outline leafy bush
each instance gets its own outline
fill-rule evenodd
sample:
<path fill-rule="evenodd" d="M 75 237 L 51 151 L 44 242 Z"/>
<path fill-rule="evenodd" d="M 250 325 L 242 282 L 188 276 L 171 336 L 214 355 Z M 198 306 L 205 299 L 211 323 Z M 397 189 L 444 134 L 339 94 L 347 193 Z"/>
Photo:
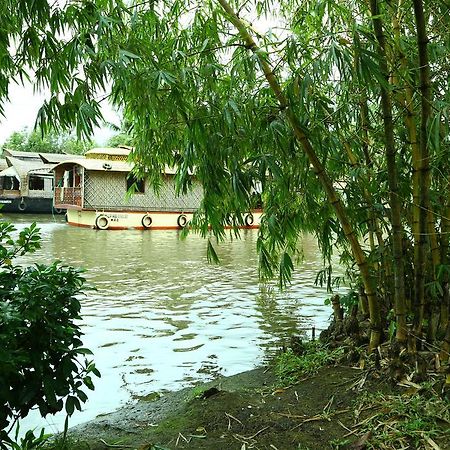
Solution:
<path fill-rule="evenodd" d="M 19 435 L 19 426 L 17 426 L 15 437 L 14 441 L 10 440 L 3 445 L 3 447 L 9 448 L 12 450 L 35 450 L 47 448 L 48 439 L 52 436 L 45 433 L 43 428 L 38 436 L 36 436 L 33 431 L 29 430 L 26 432 L 24 437 L 20 438 Z"/>
<path fill-rule="evenodd" d="M 94 364 L 86 360 L 86 356 L 92 352 L 82 347 L 80 327 L 74 322 L 80 318 L 80 303 L 75 296 L 81 293 L 85 281 L 78 270 L 55 262 L 49 265 L 36 264 L 27 268 L 13 263 L 15 258 L 37 250 L 40 246 L 39 229 L 34 224 L 20 232 L 14 240 L 16 229 L 9 223 L 0 223 L 0 427 L 0 448 L 6 448 L 7 443 L 12 444 L 7 434 L 7 427 L 11 428 L 15 421 L 26 416 L 32 408 L 38 408 L 43 417 L 61 411 L 64 407 L 68 415 L 81 408 L 81 403 L 88 399 L 83 387 L 94 389 L 91 375 L 101 376 Z"/>

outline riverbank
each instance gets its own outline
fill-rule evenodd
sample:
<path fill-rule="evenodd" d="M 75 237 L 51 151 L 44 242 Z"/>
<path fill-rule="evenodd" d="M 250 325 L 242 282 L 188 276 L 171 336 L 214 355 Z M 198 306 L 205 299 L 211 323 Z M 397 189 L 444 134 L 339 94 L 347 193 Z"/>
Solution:
<path fill-rule="evenodd" d="M 288 387 L 281 388 L 271 368 L 261 368 L 164 395 L 158 398 L 154 395 L 112 413 L 98 417 L 94 421 L 71 429 L 69 434 L 72 447 L 79 449 L 102 450 L 111 448 L 148 450 L 167 449 L 265 449 L 280 450 L 284 449 L 379 448 L 400 448 L 395 446 L 382 446 L 375 431 L 383 432 L 383 413 L 392 428 L 403 420 L 400 410 L 395 419 L 390 418 L 386 408 L 389 402 L 385 399 L 384 412 L 380 412 L 375 400 L 403 388 L 394 388 L 361 370 L 348 367 L 336 366 L 322 368 L 316 374 Z M 431 442 L 428 447 L 408 446 L 403 448 L 449 448 L 442 436 L 449 424 L 442 420 L 438 434 L 430 434 L 423 428 L 424 443 Z M 412 397 L 409 392 L 403 401 L 406 406 Z M 368 397 L 368 392 L 379 392 L 373 397 Z M 409 436 L 405 434 L 405 442 L 412 442 Z M 415 404 L 418 415 L 422 406 Z M 374 417 L 380 420 L 374 424 Z"/>
<path fill-rule="evenodd" d="M 317 375 L 286 389 L 279 388 L 272 370 L 261 368 L 168 394 L 152 401 L 141 401 L 71 430 L 70 437 L 90 449 L 123 448 L 157 448 L 228 449 L 253 448 L 275 448 L 282 449 L 297 448 L 300 443 L 305 448 L 326 448 L 327 443 L 340 437 L 343 429 L 334 421 L 304 420 L 324 411 L 332 414 L 347 405 L 353 395 L 342 388 L 356 379 L 359 374 L 358 370 L 340 367 L 322 369 Z M 343 421 L 351 411 L 341 412 Z"/>

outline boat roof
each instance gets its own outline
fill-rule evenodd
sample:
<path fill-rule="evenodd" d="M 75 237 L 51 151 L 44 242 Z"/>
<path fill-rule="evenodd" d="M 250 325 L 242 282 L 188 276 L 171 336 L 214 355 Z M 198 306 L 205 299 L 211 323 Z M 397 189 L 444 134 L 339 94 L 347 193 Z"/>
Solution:
<path fill-rule="evenodd" d="M 27 152 L 4 149 L 3 156 L 16 158 L 20 160 L 24 160 L 28 161 L 33 160 L 40 160 L 44 163 L 49 163 L 53 164 L 61 162 L 69 159 L 78 158 L 84 158 L 84 156 L 64 153 L 57 153 L 35 152 Z"/>
<path fill-rule="evenodd" d="M 53 168 L 53 164 L 45 164 L 40 158 L 36 159 L 21 159 L 9 156 L 7 156 L 6 161 L 9 167 L 14 167 L 15 171 L 19 177 L 25 177 L 29 172 L 33 172 L 37 174 L 49 174 Z M 11 176 L 9 175 L 5 175 L 3 170 L 0 174 L 0 176 Z"/>
<path fill-rule="evenodd" d="M 134 165 L 133 163 L 125 161 L 110 160 L 102 159 L 95 159 L 86 158 L 82 159 L 77 159 L 67 160 L 60 163 L 52 166 L 53 170 L 59 167 L 66 165 L 79 165 L 88 170 L 93 171 L 116 172 L 129 172 L 133 169 Z M 166 175 L 175 175 L 177 172 L 175 168 L 167 166 L 166 165 L 162 173 Z"/>
<path fill-rule="evenodd" d="M 7 157 L 11 157 L 24 160 L 24 159 L 29 160 L 40 160 L 40 158 L 39 153 L 33 152 L 26 152 L 13 150 L 5 149 L 3 151 L 3 156 Z"/>
<path fill-rule="evenodd" d="M 69 154 L 63 153 L 62 154 L 58 153 L 39 153 L 39 156 L 44 163 L 54 164 L 62 162 L 68 160 L 75 158 L 73 157 L 80 158 L 84 158 L 84 156 L 80 155 Z"/>
<path fill-rule="evenodd" d="M 77 159 L 84 159 L 84 156 L 79 155 L 52 153 L 47 153 L 25 152 L 5 149 L 3 152 L 5 159 L 0 159 L 0 176 L 16 176 L 18 179 L 26 177 L 28 173 L 40 176 L 52 176 L 52 172 L 55 164 L 70 160 L 72 160 L 75 156 Z"/>
<path fill-rule="evenodd" d="M 129 172 L 133 169 L 134 164 L 128 161 L 128 157 L 133 148 L 119 145 L 119 147 L 111 147 L 93 148 L 85 153 L 85 157 L 81 157 L 72 155 L 72 157 L 59 162 L 52 169 L 68 164 L 74 164 L 82 166 L 85 169 L 91 171 L 118 172 Z"/>
<path fill-rule="evenodd" d="M 131 147 L 127 147 L 116 147 L 94 148 L 90 150 L 85 153 L 86 158 L 93 159 L 98 155 L 102 157 L 111 156 L 128 157 L 132 149 Z"/>
<path fill-rule="evenodd" d="M 13 166 L 10 166 L 1 171 L 0 172 L 0 177 L 14 177 L 18 179 L 20 182 L 20 178 L 16 170 Z"/>
<path fill-rule="evenodd" d="M 128 157 L 133 149 L 132 147 L 122 146 L 116 147 L 94 148 L 86 152 L 84 157 L 80 156 L 68 155 L 74 157 L 62 160 L 53 166 L 53 170 L 67 164 L 75 164 L 81 166 L 87 170 L 94 171 L 117 172 L 130 172 L 134 166 L 133 162 L 128 161 Z M 162 171 L 163 174 L 168 175 L 175 175 L 177 172 L 176 168 L 166 165 Z"/>
<path fill-rule="evenodd" d="M 33 174 L 45 176 L 46 175 L 52 177 L 53 175 L 53 170 L 54 164 L 44 164 L 40 167 L 39 167 L 32 169 L 29 170 L 29 174 Z"/>
<path fill-rule="evenodd" d="M 125 161 L 110 160 L 104 159 L 78 158 L 64 161 L 53 166 L 53 170 L 59 167 L 72 164 L 79 165 L 83 167 L 87 170 L 95 171 L 116 172 L 129 172 L 133 169 L 133 164 Z"/>

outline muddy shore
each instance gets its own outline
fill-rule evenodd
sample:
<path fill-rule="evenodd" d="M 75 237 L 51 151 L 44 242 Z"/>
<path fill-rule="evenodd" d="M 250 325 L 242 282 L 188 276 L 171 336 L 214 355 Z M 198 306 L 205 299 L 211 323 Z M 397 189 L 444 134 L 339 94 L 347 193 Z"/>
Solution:
<path fill-rule="evenodd" d="M 278 386 L 271 368 L 260 368 L 175 392 L 170 392 L 155 399 L 155 395 L 112 413 L 99 416 L 91 422 L 72 428 L 69 433 L 71 442 L 75 443 L 74 447 L 81 449 L 133 448 L 138 449 L 251 449 L 319 449 L 332 448 L 347 432 L 345 422 L 349 427 L 353 417 L 353 403 L 356 393 L 351 389 L 361 374 L 359 370 L 346 367 L 329 367 L 293 386 L 285 387 Z"/>

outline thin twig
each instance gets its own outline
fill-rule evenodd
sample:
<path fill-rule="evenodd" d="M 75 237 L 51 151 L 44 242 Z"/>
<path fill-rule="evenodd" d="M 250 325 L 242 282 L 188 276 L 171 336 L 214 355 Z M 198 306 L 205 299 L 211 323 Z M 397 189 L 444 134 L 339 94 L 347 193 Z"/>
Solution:
<path fill-rule="evenodd" d="M 243 426 L 243 423 L 238 419 L 232 415 L 228 413 L 225 412 L 225 414 L 227 417 L 229 421 L 228 430 L 232 429 L 231 428 L 231 423 L 230 419 L 232 419 L 234 420 Z"/>
<path fill-rule="evenodd" d="M 263 428 L 254 434 L 248 437 L 247 439 L 249 439 L 249 440 L 254 438 L 258 435 L 270 427 L 268 426 L 267 426 Z"/>
<path fill-rule="evenodd" d="M 301 419 L 307 417 L 306 415 L 295 415 L 288 413 L 277 413 L 277 415 L 288 418 L 297 419 Z"/>
<path fill-rule="evenodd" d="M 304 420 L 290 430 L 292 431 L 296 429 L 301 427 L 304 424 L 308 422 L 324 420 L 326 419 L 321 415 L 317 415 Z"/>
<path fill-rule="evenodd" d="M 352 434 L 356 432 L 356 430 L 351 431 L 353 430 L 351 430 L 347 427 L 339 420 L 337 420 L 337 423 L 346 430 Z"/>
<path fill-rule="evenodd" d="M 179 432 L 178 435 L 176 442 L 175 446 L 176 445 L 177 447 L 179 443 L 180 437 L 187 443 L 189 443 L 189 440 L 185 438 L 182 434 L 182 433 Z"/>
<path fill-rule="evenodd" d="M 106 447 L 111 448 L 134 448 L 134 446 L 119 444 L 108 444 L 105 440 L 101 439 L 99 439 L 101 443 L 105 445 Z"/>

